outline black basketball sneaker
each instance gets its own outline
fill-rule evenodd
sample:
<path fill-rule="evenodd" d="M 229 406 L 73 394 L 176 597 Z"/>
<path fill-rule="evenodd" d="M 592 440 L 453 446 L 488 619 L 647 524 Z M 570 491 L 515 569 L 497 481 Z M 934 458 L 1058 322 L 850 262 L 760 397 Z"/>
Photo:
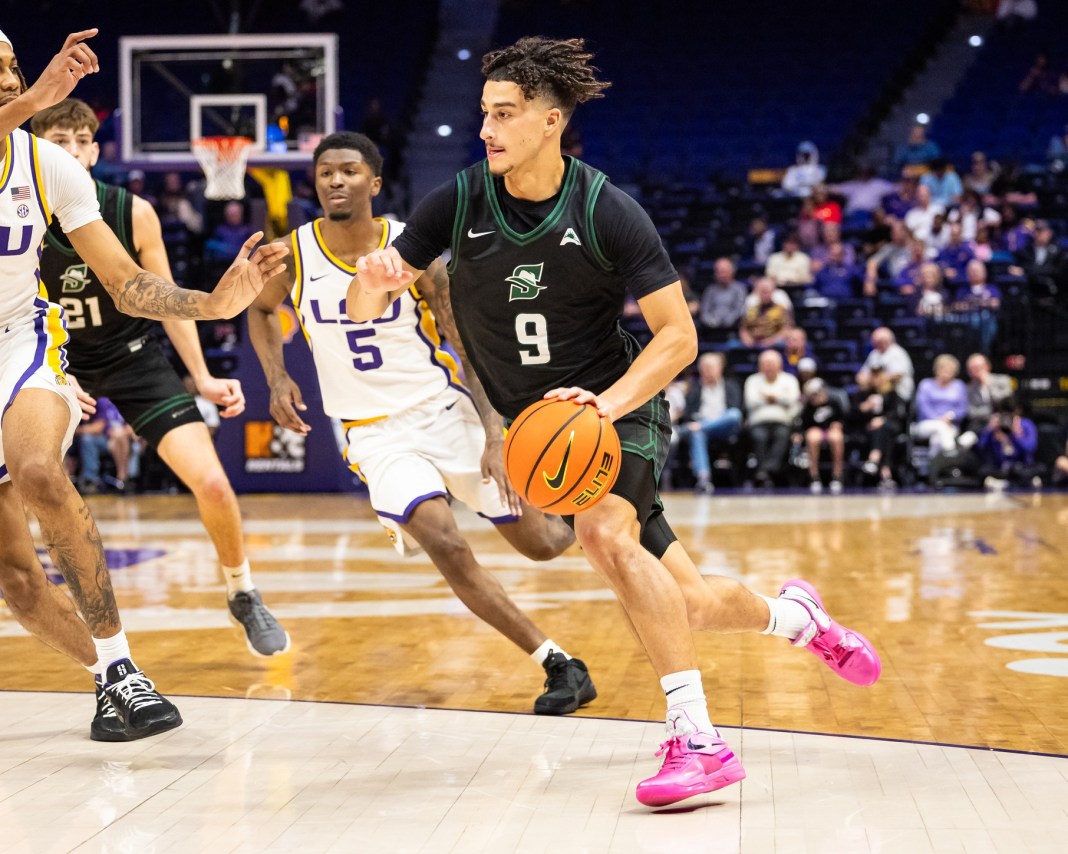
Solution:
<path fill-rule="evenodd" d="M 119 659 L 107 668 L 103 689 L 117 717 L 122 724 L 127 740 L 136 740 L 175 728 L 182 724 L 180 713 L 173 704 L 156 691 L 153 682 L 128 659 Z"/>
<path fill-rule="evenodd" d="M 597 694 L 585 664 L 581 660 L 573 658 L 569 659 L 561 652 L 551 652 L 546 658 L 543 665 L 547 675 L 545 683 L 546 691 L 536 699 L 534 707 L 535 714 L 544 715 L 563 715 L 571 713 L 595 699 Z"/>
<path fill-rule="evenodd" d="M 130 740 L 126 734 L 125 728 L 116 713 L 107 694 L 104 690 L 102 677 L 96 676 L 95 684 L 96 712 L 90 728 L 90 736 L 92 740 L 107 742 L 124 742 Z"/>

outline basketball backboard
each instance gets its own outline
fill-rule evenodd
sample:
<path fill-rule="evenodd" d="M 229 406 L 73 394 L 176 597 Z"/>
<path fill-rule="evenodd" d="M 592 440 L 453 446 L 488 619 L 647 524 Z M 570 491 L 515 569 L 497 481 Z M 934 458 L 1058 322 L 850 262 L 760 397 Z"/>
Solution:
<path fill-rule="evenodd" d="M 126 164 L 144 169 L 198 169 L 190 141 L 201 136 L 245 136 L 254 140 L 248 164 L 289 168 L 310 163 L 312 151 L 322 136 L 333 132 L 338 125 L 337 34 L 130 36 L 120 39 L 120 154 Z"/>

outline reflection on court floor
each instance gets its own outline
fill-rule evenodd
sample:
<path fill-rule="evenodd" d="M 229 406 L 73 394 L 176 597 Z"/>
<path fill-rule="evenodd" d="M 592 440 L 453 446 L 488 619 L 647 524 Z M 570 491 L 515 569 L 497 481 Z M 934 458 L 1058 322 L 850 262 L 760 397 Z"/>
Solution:
<path fill-rule="evenodd" d="M 252 567 L 266 599 L 293 636 L 293 653 L 276 660 L 253 659 L 228 616 L 212 550 L 187 497 L 97 498 L 92 505 L 116 568 L 114 583 L 136 658 L 178 702 L 188 723 L 165 737 L 129 745 L 100 745 L 86 738 L 93 705 L 87 673 L 27 636 L 0 604 L 0 713 L 8 724 L 0 741 L 0 812 L 7 850 L 204 850 L 399 850 L 547 850 L 565 825 L 586 850 L 680 851 L 714 838 L 717 851 L 1055 850 L 1068 826 L 1068 717 L 1068 590 L 1064 584 L 1068 496 L 897 496 L 668 498 L 668 515 L 703 572 L 731 575 L 766 594 L 798 574 L 815 582 L 836 618 L 865 632 L 883 654 L 884 676 L 873 689 L 855 689 L 779 638 L 703 635 L 697 639 L 712 711 L 748 768 L 747 781 L 670 815 L 652 814 L 633 800 L 633 784 L 653 769 L 663 705 L 656 678 L 624 627 L 616 604 L 577 549 L 546 565 L 514 555 L 486 522 L 461 512 L 461 522 L 481 559 L 550 635 L 588 662 L 600 697 L 572 719 L 542 719 L 528 715 L 544 675 L 521 653 L 465 611 L 424 556 L 401 562 L 364 502 L 349 496 L 243 497 Z M 69 820 L 58 831 L 53 820 L 60 801 Z"/>

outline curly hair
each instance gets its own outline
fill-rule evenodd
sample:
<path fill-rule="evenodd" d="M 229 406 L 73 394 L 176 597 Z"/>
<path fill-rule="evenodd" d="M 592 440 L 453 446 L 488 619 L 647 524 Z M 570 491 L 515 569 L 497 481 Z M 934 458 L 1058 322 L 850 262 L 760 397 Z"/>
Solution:
<path fill-rule="evenodd" d="M 597 79 L 597 68 L 589 64 L 594 54 L 587 52 L 584 39 L 555 40 L 539 36 L 523 37 L 511 46 L 488 52 L 482 58 L 482 72 L 488 81 L 511 82 L 519 86 L 527 100 L 532 100 L 540 96 L 548 97 L 569 119 L 577 104 L 604 97 L 603 92 L 611 83 Z"/>

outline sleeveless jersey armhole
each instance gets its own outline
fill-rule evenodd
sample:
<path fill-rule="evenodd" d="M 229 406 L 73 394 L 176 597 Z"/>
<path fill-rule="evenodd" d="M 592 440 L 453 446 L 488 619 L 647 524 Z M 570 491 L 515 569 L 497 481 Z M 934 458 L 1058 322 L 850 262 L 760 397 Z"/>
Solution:
<path fill-rule="evenodd" d="M 606 272 L 614 272 L 614 267 L 603 252 L 596 230 L 594 212 L 597 199 L 606 179 L 606 175 L 601 172 L 596 172 L 587 195 L 585 212 L 586 230 L 590 240 L 590 249 L 597 264 Z"/>

